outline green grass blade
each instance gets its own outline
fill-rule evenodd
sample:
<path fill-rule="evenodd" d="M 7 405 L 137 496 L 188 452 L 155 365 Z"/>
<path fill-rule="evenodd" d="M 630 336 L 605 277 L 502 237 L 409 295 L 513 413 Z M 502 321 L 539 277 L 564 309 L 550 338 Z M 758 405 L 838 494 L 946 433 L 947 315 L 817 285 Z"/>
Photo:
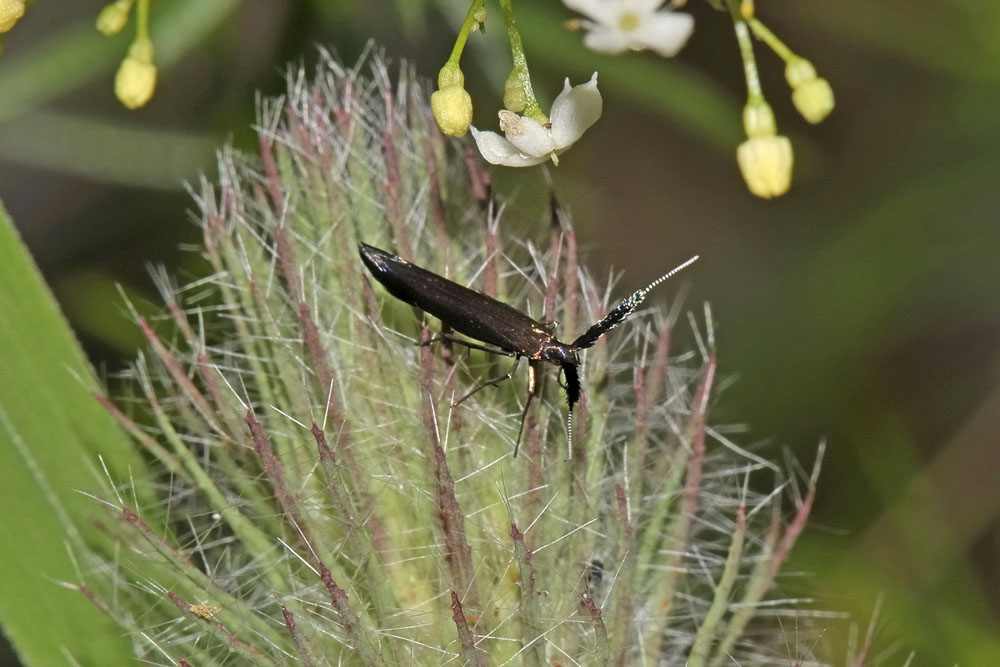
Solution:
<path fill-rule="evenodd" d="M 24 662 L 31 665 L 73 664 L 125 664 L 132 653 L 120 630 L 79 591 L 60 584 L 81 582 L 69 552 L 80 555 L 88 544 L 100 548 L 104 538 L 78 532 L 95 524 L 86 518 L 97 513 L 95 503 L 79 492 L 101 489 L 104 472 L 99 468 L 98 453 L 118 480 L 128 479 L 130 449 L 127 440 L 90 392 L 96 385 L 93 374 L 41 276 L 16 233 L 5 211 L 0 207 L 0 505 L 3 509 L 0 537 L 0 623 Z"/>

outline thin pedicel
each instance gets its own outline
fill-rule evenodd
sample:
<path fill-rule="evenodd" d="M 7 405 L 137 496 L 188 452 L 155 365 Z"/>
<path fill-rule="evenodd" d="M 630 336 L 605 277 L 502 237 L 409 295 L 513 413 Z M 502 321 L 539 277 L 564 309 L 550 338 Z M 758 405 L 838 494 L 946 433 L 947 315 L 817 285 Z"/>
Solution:
<path fill-rule="evenodd" d="M 453 341 L 468 347 L 515 358 L 515 363 L 505 375 L 485 381 L 453 404 L 459 404 L 484 387 L 497 384 L 511 378 L 522 356 L 529 360 L 528 398 L 525 405 L 514 451 L 516 457 L 528 408 L 536 393 L 536 375 L 543 361 L 559 366 L 565 378 L 565 388 L 568 406 L 568 458 L 572 459 L 572 410 L 582 395 L 578 369 L 581 362 L 579 351 L 592 347 L 599 339 L 634 313 L 652 289 L 697 260 L 698 256 L 692 257 L 643 288 L 633 293 L 570 344 L 562 342 L 555 337 L 552 324 L 537 321 L 505 303 L 454 282 L 385 251 L 359 242 L 359 251 L 362 261 L 374 277 L 395 297 L 428 312 L 459 333 L 487 344 L 480 345 L 459 339 Z"/>

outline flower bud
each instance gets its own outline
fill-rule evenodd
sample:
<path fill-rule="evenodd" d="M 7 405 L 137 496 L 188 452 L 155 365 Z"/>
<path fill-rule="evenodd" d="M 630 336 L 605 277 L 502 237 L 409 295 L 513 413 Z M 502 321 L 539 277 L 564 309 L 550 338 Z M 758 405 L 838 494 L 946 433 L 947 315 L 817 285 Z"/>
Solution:
<path fill-rule="evenodd" d="M 797 87 L 793 92 L 792 98 L 797 111 L 809 122 L 815 124 L 820 122 L 826 118 L 834 107 L 834 97 L 832 89 L 826 79 L 816 78 Z"/>
<path fill-rule="evenodd" d="M 440 70 L 438 76 L 438 88 L 442 90 L 454 86 L 464 87 L 464 75 L 458 63 L 448 62 Z"/>
<path fill-rule="evenodd" d="M 522 112 L 527 105 L 528 98 L 516 69 L 507 78 L 504 85 L 504 94 L 503 99 L 504 107 L 508 110 L 517 113 Z"/>
<path fill-rule="evenodd" d="M 785 73 L 786 79 L 793 90 L 792 99 L 797 110 L 807 121 L 814 124 L 822 121 L 832 110 L 834 106 L 834 97 L 832 89 L 828 81 L 817 76 L 815 69 L 809 61 L 798 57 L 788 62 Z"/>
<path fill-rule="evenodd" d="M 471 123 L 473 110 L 472 100 L 467 91 L 459 85 L 451 85 L 434 92 L 431 96 L 431 108 L 438 125 L 443 133 L 450 136 L 462 136 L 466 134 Z"/>
<path fill-rule="evenodd" d="M 776 134 L 776 124 L 774 115 L 770 105 L 759 95 L 750 99 L 743 111 L 743 121 L 745 130 L 748 137 L 769 136 Z"/>
<path fill-rule="evenodd" d="M 119 0 L 105 6 L 98 15 L 96 22 L 96 27 L 98 31 L 106 35 L 114 35 L 121 31 L 126 25 L 130 8 L 132 3 L 131 0 Z"/>
<path fill-rule="evenodd" d="M 153 62 L 153 45 L 149 39 L 140 39 L 133 43 L 129 50 L 129 55 L 122 63 L 117 73 L 115 81 L 115 94 L 125 107 L 135 109 L 144 105 L 152 96 L 155 86 L 157 73 Z"/>
<path fill-rule="evenodd" d="M 24 0 L 0 0 L 0 33 L 4 33 L 10 30 L 24 14 L 25 10 L 25 4 Z"/>
<path fill-rule="evenodd" d="M 778 135 L 752 136 L 739 146 L 737 152 L 737 161 L 744 179 L 751 193 L 762 198 L 770 198 L 784 194 L 790 187 L 793 159 L 791 144 L 787 137 Z"/>
<path fill-rule="evenodd" d="M 793 58 L 787 62 L 785 72 L 786 79 L 790 87 L 795 88 L 805 82 L 816 78 L 817 76 L 815 69 L 811 62 L 803 58 Z"/>

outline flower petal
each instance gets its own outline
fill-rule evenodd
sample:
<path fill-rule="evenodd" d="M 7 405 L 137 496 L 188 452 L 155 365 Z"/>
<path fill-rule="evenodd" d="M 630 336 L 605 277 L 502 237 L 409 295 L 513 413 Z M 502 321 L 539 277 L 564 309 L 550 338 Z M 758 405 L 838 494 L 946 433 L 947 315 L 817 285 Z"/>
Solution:
<path fill-rule="evenodd" d="M 629 47 L 628 35 L 622 31 L 602 23 L 596 23 L 592 25 L 587 25 L 588 31 L 584 37 L 584 46 L 596 52 L 610 54 L 617 54 L 625 52 Z"/>
<path fill-rule="evenodd" d="M 617 2 L 609 2 L 606 0 L 563 0 L 563 4 L 568 8 L 586 16 L 601 24 L 612 24 L 621 10 Z"/>
<path fill-rule="evenodd" d="M 545 158 L 557 148 L 553 141 L 553 134 L 540 123 L 532 118 L 521 117 L 516 130 L 506 132 L 506 139 L 525 155 Z"/>
<path fill-rule="evenodd" d="M 626 2 L 619 1 L 618 4 L 626 10 L 639 15 L 650 14 L 657 10 L 664 5 L 664 0 L 630 0 Z"/>
<path fill-rule="evenodd" d="M 576 142 L 588 128 L 596 122 L 602 114 L 603 102 L 597 86 L 597 73 L 595 72 L 589 82 L 570 88 L 568 78 L 563 90 L 553 102 L 550 117 L 552 127 L 551 134 L 557 150 L 564 149 Z"/>
<path fill-rule="evenodd" d="M 495 132 L 485 131 L 479 131 L 473 126 L 470 128 L 479 150 L 483 157 L 492 164 L 514 167 L 521 167 L 539 164 L 548 159 L 548 155 L 536 157 L 524 155 L 508 140 Z"/>
<path fill-rule="evenodd" d="M 685 45 L 693 30 L 694 20 L 691 15 L 666 11 L 656 13 L 644 20 L 637 30 L 631 33 L 632 43 L 629 45 L 633 48 L 641 47 L 648 48 L 665 57 L 672 57 Z"/>

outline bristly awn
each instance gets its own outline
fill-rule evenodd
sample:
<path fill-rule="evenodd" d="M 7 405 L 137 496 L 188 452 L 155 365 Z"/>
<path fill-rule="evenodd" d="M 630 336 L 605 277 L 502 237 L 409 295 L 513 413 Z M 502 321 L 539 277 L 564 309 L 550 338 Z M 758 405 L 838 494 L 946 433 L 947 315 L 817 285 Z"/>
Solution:
<path fill-rule="evenodd" d="M 513 454 L 516 458 L 528 409 L 536 393 L 537 373 L 541 362 L 548 362 L 560 367 L 565 378 L 565 389 L 568 406 L 568 457 L 572 460 L 572 415 L 581 395 L 581 385 L 579 377 L 580 351 L 592 347 L 600 338 L 635 312 L 651 290 L 698 259 L 694 256 L 643 288 L 634 292 L 571 343 L 563 343 L 556 338 L 551 326 L 535 320 L 514 308 L 482 293 L 463 286 L 385 251 L 359 242 L 359 253 L 366 267 L 391 295 L 436 317 L 453 330 L 485 344 L 480 345 L 459 339 L 452 340 L 468 347 L 515 358 L 515 362 L 508 373 L 483 383 L 454 403 L 459 404 L 484 387 L 494 385 L 511 377 L 522 357 L 529 359 L 529 389 Z"/>

